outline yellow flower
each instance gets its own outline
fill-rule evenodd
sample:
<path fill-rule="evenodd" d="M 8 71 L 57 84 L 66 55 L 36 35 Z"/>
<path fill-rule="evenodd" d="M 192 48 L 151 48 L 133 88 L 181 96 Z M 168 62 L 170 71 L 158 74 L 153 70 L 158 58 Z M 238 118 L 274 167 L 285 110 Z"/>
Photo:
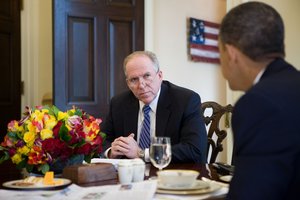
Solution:
<path fill-rule="evenodd" d="M 68 131 L 71 131 L 72 129 L 72 127 L 71 127 L 67 124 L 64 125 L 67 127 Z"/>
<path fill-rule="evenodd" d="M 70 115 L 74 115 L 74 114 L 76 110 L 74 108 L 72 109 L 71 109 L 67 111 Z"/>
<path fill-rule="evenodd" d="M 39 110 L 35 110 L 31 115 L 31 120 L 33 120 L 33 119 L 37 121 L 43 120 L 42 119 L 44 114 Z"/>
<path fill-rule="evenodd" d="M 47 109 L 42 109 L 42 112 L 45 113 L 49 113 L 49 110 Z"/>
<path fill-rule="evenodd" d="M 8 124 L 8 130 L 12 132 L 22 132 L 23 131 L 23 127 L 21 125 L 20 127 L 18 121 L 14 120 L 12 121 Z"/>
<path fill-rule="evenodd" d="M 65 112 L 63 112 L 59 111 L 58 114 L 58 121 L 59 121 L 68 117 L 68 114 Z"/>
<path fill-rule="evenodd" d="M 35 133 L 30 131 L 25 133 L 23 138 L 25 142 L 30 144 L 34 142 L 35 138 Z"/>
<path fill-rule="evenodd" d="M 26 121 L 27 127 L 29 132 L 36 132 L 36 128 L 32 123 L 31 121 Z"/>
<path fill-rule="evenodd" d="M 19 130 L 19 128 L 18 121 L 14 121 L 13 127 L 12 131 Z"/>
<path fill-rule="evenodd" d="M 97 135 L 95 134 L 90 134 L 92 135 L 88 135 L 87 134 L 86 139 L 87 142 L 91 142 L 95 139 Z"/>
<path fill-rule="evenodd" d="M 30 151 L 30 149 L 26 146 L 22 146 L 24 147 L 18 148 L 17 152 L 18 150 L 18 153 L 25 155 L 27 155 Z"/>
<path fill-rule="evenodd" d="M 24 130 L 23 126 L 18 126 L 17 129 L 19 132 L 23 132 Z"/>
<path fill-rule="evenodd" d="M 49 129 L 42 129 L 41 134 L 40 132 L 41 136 L 41 139 L 44 140 L 50 138 L 52 138 L 53 134 L 53 131 Z"/>
<path fill-rule="evenodd" d="M 21 155 L 17 153 L 17 154 L 14 155 L 11 159 L 13 163 L 17 164 L 21 162 L 22 160 L 22 159 Z"/>
<path fill-rule="evenodd" d="M 45 122 L 45 127 L 43 128 L 48 129 L 53 129 L 53 128 L 57 123 L 57 122 L 54 116 L 49 115 L 49 117 Z"/>

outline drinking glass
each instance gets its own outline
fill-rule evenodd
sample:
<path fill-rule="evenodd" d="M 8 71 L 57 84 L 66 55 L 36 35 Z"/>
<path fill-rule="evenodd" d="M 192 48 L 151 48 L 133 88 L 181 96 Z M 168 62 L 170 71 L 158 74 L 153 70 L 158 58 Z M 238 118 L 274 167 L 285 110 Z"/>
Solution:
<path fill-rule="evenodd" d="M 153 165 L 160 170 L 168 166 L 171 161 L 171 156 L 172 158 L 171 151 L 171 145 L 170 138 L 168 137 L 153 137 L 151 138 L 150 151 L 150 160 Z"/>

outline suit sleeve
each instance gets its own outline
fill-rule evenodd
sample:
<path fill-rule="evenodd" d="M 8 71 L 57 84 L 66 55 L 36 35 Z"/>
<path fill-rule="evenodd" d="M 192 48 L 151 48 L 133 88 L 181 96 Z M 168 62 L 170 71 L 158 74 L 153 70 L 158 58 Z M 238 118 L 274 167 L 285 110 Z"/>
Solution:
<path fill-rule="evenodd" d="M 180 129 L 179 133 L 180 135 L 180 139 L 179 143 L 172 146 L 172 152 L 173 154 L 172 158 L 172 162 L 189 162 L 202 163 L 206 163 L 207 159 L 206 160 L 207 142 L 207 134 L 204 122 L 202 117 L 201 110 L 201 100 L 198 94 L 193 92 L 192 95 L 183 97 L 188 99 L 184 108 L 182 118 L 180 124 Z"/>

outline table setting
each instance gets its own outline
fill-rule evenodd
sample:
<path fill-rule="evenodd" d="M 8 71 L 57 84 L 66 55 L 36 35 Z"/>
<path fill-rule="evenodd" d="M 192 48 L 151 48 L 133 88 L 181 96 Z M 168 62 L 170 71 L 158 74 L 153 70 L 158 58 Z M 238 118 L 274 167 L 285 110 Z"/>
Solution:
<path fill-rule="evenodd" d="M 26 176 L 19 177 L 14 180 L 5 181 L 0 190 L 0 199 L 12 199 L 16 200 L 23 199 L 55 200 L 60 199 L 68 200 L 81 199 L 106 200 L 117 199 L 140 200 L 205 199 L 212 197 L 224 197 L 228 191 L 228 184 L 223 182 L 230 181 L 230 176 L 221 183 L 217 176 L 213 176 L 212 166 L 192 163 L 183 163 L 175 164 L 171 162 L 172 155 L 170 138 L 164 137 L 152 137 L 149 151 L 150 163 L 146 163 L 141 159 L 121 159 L 91 158 L 100 151 L 104 136 L 100 129 L 101 120 L 92 117 L 76 108 L 63 112 L 54 107 L 38 107 L 32 110 L 28 109 L 27 115 L 19 121 L 14 120 L 8 124 L 8 133 L 1 145 L 1 149 L 4 153 L 2 160 L 11 159 L 13 163 L 24 168 L 28 172 Z M 62 160 L 69 163 L 58 171 L 53 169 L 54 164 L 60 164 Z M 70 158 L 76 158 L 77 162 L 70 162 Z M 81 133 L 80 137 L 75 136 L 77 132 Z M 57 156 L 66 154 L 65 158 Z M 35 174 L 31 172 L 40 172 L 40 174 Z M 80 156 L 83 151 L 85 156 Z M 29 146 L 31 150 L 25 149 Z"/>
<path fill-rule="evenodd" d="M 70 200 L 77 199 L 105 199 L 103 200 L 118 199 L 121 197 L 126 200 L 138 199 L 145 200 L 188 199 L 205 199 L 213 197 L 224 196 L 228 191 L 228 184 L 222 183 L 205 178 L 203 179 L 196 179 L 194 184 L 189 185 L 191 186 L 183 185 L 184 186 L 176 185 L 160 185 L 160 179 L 156 177 L 157 178 L 151 178 L 138 181 L 133 181 L 121 184 L 118 180 L 117 184 L 102 185 L 98 186 L 83 187 L 74 183 L 71 184 L 62 189 L 52 190 L 48 190 L 49 188 L 45 190 L 28 190 L 20 189 L 22 190 L 0 189 L 0 199 L 5 198 L 14 198 L 14 200 L 23 199 L 45 199 L 49 200 L 60 199 Z M 185 170 L 173 170 L 176 172 L 181 172 Z"/>

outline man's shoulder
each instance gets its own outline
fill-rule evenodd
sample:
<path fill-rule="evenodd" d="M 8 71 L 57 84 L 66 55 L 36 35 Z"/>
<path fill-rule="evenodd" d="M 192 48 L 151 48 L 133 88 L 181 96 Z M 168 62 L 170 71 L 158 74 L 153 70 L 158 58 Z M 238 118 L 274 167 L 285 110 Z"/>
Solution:
<path fill-rule="evenodd" d="M 190 89 L 180 86 L 177 85 L 168 81 L 166 81 L 164 80 L 162 84 L 162 89 L 168 90 L 168 92 L 173 93 L 185 94 L 189 95 L 193 94 L 197 94 L 196 92 Z"/>
<path fill-rule="evenodd" d="M 166 101 L 173 102 L 174 105 L 179 105 L 177 104 L 183 105 L 192 101 L 199 102 L 197 103 L 201 102 L 201 98 L 199 94 L 190 89 L 179 86 L 172 83 L 168 81 L 164 81 L 162 84 L 161 91 L 161 100 Z"/>
<path fill-rule="evenodd" d="M 120 93 L 112 97 L 111 101 L 115 103 L 119 103 L 117 102 L 123 103 L 128 100 L 129 102 L 133 97 L 134 99 L 134 96 L 130 90 L 126 90 L 126 91 Z"/>

